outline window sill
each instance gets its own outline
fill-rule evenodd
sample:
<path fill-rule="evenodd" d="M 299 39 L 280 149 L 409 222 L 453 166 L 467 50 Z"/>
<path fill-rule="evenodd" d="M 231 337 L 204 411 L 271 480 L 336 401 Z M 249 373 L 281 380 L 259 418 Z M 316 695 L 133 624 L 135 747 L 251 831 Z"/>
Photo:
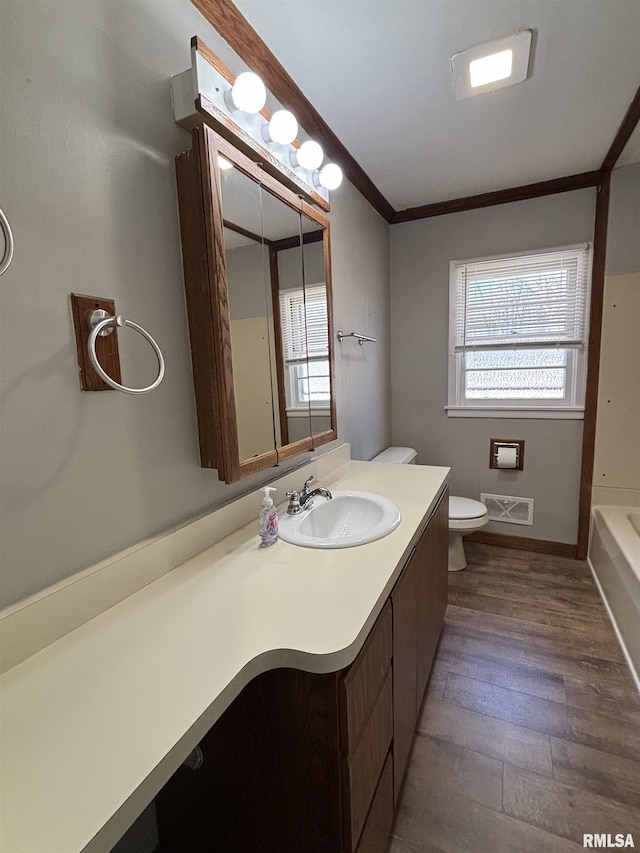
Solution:
<path fill-rule="evenodd" d="M 567 408 L 553 407 L 542 407 L 534 406 L 528 407 L 520 406 L 516 407 L 502 406 L 498 407 L 464 406 L 445 406 L 447 417 L 482 418 L 544 419 L 561 419 L 584 420 L 584 408 L 576 407 Z"/>
<path fill-rule="evenodd" d="M 312 407 L 310 412 L 308 407 L 299 409 L 293 408 L 286 408 L 286 416 L 296 418 L 308 418 L 310 413 L 314 417 L 319 417 L 323 416 L 327 417 L 330 416 L 330 408 L 320 408 Z"/>

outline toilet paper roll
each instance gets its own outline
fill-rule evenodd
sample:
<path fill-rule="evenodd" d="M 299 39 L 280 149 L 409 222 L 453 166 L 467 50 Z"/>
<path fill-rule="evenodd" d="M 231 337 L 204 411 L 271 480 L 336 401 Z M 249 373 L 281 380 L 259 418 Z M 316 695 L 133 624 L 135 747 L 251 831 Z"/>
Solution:
<path fill-rule="evenodd" d="M 497 451 L 497 468 L 516 468 L 517 464 L 517 451 L 515 447 L 500 446 Z"/>

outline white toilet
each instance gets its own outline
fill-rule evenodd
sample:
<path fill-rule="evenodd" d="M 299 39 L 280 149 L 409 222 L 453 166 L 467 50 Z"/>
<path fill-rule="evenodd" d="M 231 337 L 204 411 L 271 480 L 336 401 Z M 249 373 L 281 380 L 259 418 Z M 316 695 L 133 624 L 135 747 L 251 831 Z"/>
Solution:
<path fill-rule="evenodd" d="M 456 496 L 449 496 L 449 546 L 448 567 L 449 571 L 458 571 L 466 568 L 466 558 L 463 543 L 463 536 L 478 530 L 485 526 L 489 522 L 488 511 L 485 505 L 477 500 Z"/>
<path fill-rule="evenodd" d="M 480 529 L 489 522 L 487 507 L 479 501 L 459 496 L 449 496 L 449 548 L 448 567 L 449 571 L 458 571 L 466 568 L 466 559 L 463 543 L 463 536 Z M 415 464 L 417 453 L 414 449 L 405 447 L 390 447 L 372 459 L 373 462 L 408 464 Z"/>
<path fill-rule="evenodd" d="M 389 447 L 376 456 L 371 461 L 376 462 L 406 464 L 415 464 L 417 453 L 416 449 L 405 447 Z"/>

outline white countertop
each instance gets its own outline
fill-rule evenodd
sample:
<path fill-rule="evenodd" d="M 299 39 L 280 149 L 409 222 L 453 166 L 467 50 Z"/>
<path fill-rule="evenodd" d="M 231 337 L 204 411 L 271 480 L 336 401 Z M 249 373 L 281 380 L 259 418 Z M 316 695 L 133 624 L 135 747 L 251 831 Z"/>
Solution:
<path fill-rule="evenodd" d="M 6 672 L 1 679 L 0 755 L 1 793 L 0 849 L 9 853 L 68 853 L 109 850 L 252 677 L 272 667 L 289 666 L 316 672 L 337 671 L 357 656 L 448 476 L 448 468 L 349 462 L 320 484 L 328 487 L 379 492 L 399 504 L 403 522 L 385 538 L 356 548 L 324 550 L 302 548 L 280 541 L 268 549 L 259 549 L 256 519 Z"/>

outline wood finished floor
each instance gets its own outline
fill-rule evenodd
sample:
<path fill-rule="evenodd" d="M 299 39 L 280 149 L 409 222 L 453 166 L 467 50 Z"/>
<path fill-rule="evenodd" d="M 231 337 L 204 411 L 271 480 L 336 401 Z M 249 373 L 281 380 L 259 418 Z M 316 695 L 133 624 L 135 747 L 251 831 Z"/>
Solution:
<path fill-rule="evenodd" d="M 636 850 L 640 847 L 640 700 L 596 589 L 586 562 L 465 542 L 468 564 L 466 571 L 449 574 L 449 606 L 398 807 L 387 853 L 556 853 L 583 850 L 583 833 L 632 833 Z"/>

